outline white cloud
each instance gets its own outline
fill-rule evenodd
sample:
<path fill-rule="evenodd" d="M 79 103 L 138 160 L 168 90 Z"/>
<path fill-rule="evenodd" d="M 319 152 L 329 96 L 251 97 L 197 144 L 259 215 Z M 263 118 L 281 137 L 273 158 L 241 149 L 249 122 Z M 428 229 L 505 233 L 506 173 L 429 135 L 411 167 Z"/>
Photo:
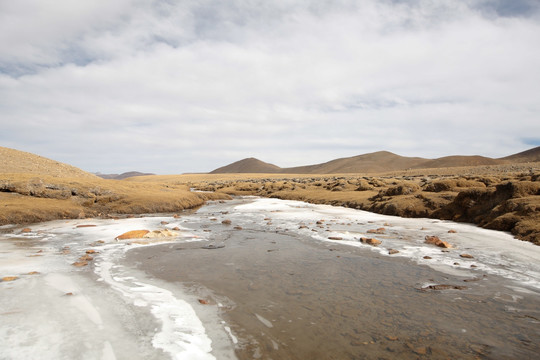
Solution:
<path fill-rule="evenodd" d="M 540 49 L 535 45 L 540 34 L 540 21 L 535 14 L 500 16 L 482 1 L 459 2 L 453 1 L 365 1 L 317 2 L 317 8 L 301 1 L 268 2 L 214 1 L 126 1 L 112 3 L 104 1 L 52 2 L 0 2 L 0 98 L 1 144 L 55 158 L 91 171 L 120 171 L 135 170 L 168 173 L 209 170 L 243 157 L 254 156 L 281 166 L 295 166 L 385 149 L 404 155 L 432 157 L 476 153 L 488 156 L 502 156 L 529 148 L 531 134 L 540 134 L 539 115 L 540 81 Z"/>

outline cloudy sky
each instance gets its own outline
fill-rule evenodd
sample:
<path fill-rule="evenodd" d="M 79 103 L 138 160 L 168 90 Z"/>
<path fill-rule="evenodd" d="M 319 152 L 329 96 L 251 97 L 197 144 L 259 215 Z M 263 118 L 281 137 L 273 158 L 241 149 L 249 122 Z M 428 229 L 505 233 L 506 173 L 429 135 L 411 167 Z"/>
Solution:
<path fill-rule="evenodd" d="M 91 172 L 116 173 L 133 170 L 166 174 L 205 172 L 234 161 L 251 156 L 284 167 L 310 164 L 387 149 L 400 155 L 432 158 L 456 154 L 501 157 L 540 145 L 540 2 L 536 0 L 310 0 L 176 0 L 0 0 L 0 146 L 27 151 L 77 166 Z"/>

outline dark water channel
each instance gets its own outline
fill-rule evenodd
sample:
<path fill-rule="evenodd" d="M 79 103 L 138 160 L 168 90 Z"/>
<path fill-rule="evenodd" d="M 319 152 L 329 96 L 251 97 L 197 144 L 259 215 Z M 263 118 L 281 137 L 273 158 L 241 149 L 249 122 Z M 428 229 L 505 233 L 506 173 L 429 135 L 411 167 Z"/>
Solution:
<path fill-rule="evenodd" d="M 509 280 L 479 273 L 477 281 L 464 282 L 463 278 L 440 273 L 403 258 L 392 258 L 359 248 L 318 241 L 284 230 L 275 232 L 257 224 L 237 229 L 206 218 L 195 224 L 185 224 L 205 234 L 209 241 L 165 245 L 131 250 L 125 260 L 127 264 L 134 264 L 152 276 L 172 282 L 178 282 L 195 293 L 202 288 L 210 290 L 206 295 L 211 307 L 223 302 L 221 315 L 238 339 L 236 354 L 241 359 L 418 359 L 535 359 L 540 351 L 540 322 L 538 316 L 540 301 L 535 294 L 508 295 Z M 467 286 L 462 290 L 420 290 L 425 283 Z M 216 245 L 215 249 L 202 248 L 210 244 Z"/>

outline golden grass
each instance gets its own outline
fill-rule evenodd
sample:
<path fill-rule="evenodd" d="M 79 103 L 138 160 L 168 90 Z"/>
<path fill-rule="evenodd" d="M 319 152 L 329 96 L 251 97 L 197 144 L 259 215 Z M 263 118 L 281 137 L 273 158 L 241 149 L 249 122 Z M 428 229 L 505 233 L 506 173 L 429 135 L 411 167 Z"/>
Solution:
<path fill-rule="evenodd" d="M 17 223 L 28 223 L 46 220 L 92 216 L 104 216 L 116 214 L 131 214 L 169 212 L 174 212 L 199 206 L 208 200 L 225 199 L 230 198 L 222 193 L 204 193 L 190 192 L 189 187 L 181 184 L 171 184 L 151 182 L 142 183 L 94 178 L 61 178 L 50 176 L 37 176 L 33 174 L 1 174 L 0 179 L 0 224 Z"/>

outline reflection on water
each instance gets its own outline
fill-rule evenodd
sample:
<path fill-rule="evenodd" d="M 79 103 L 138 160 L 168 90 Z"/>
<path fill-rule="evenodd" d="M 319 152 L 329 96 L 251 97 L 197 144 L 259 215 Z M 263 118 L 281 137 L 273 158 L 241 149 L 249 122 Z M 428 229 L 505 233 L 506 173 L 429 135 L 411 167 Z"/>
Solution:
<path fill-rule="evenodd" d="M 215 218 L 223 212 L 234 211 L 229 203 L 201 209 L 198 214 L 184 219 L 183 225 L 204 232 L 214 247 L 203 246 L 199 243 L 171 244 L 134 250 L 129 253 L 125 264 L 136 262 L 141 269 L 158 278 L 191 286 L 196 293 L 203 287 L 211 291 L 209 306 L 214 306 L 224 297 L 230 300 L 223 308 L 222 315 L 238 340 L 237 356 L 241 359 L 261 358 L 268 359 L 362 359 L 471 358 L 491 358 L 495 359 L 534 358 L 540 349 L 540 300 L 536 292 L 528 292 L 511 281 L 479 271 L 472 278 L 441 273 L 403 258 L 384 256 L 368 250 L 343 245 L 338 242 L 315 241 L 308 236 L 247 220 L 242 223 L 242 230 L 223 225 Z M 420 290 L 430 284 L 467 286 L 465 290 Z"/>

